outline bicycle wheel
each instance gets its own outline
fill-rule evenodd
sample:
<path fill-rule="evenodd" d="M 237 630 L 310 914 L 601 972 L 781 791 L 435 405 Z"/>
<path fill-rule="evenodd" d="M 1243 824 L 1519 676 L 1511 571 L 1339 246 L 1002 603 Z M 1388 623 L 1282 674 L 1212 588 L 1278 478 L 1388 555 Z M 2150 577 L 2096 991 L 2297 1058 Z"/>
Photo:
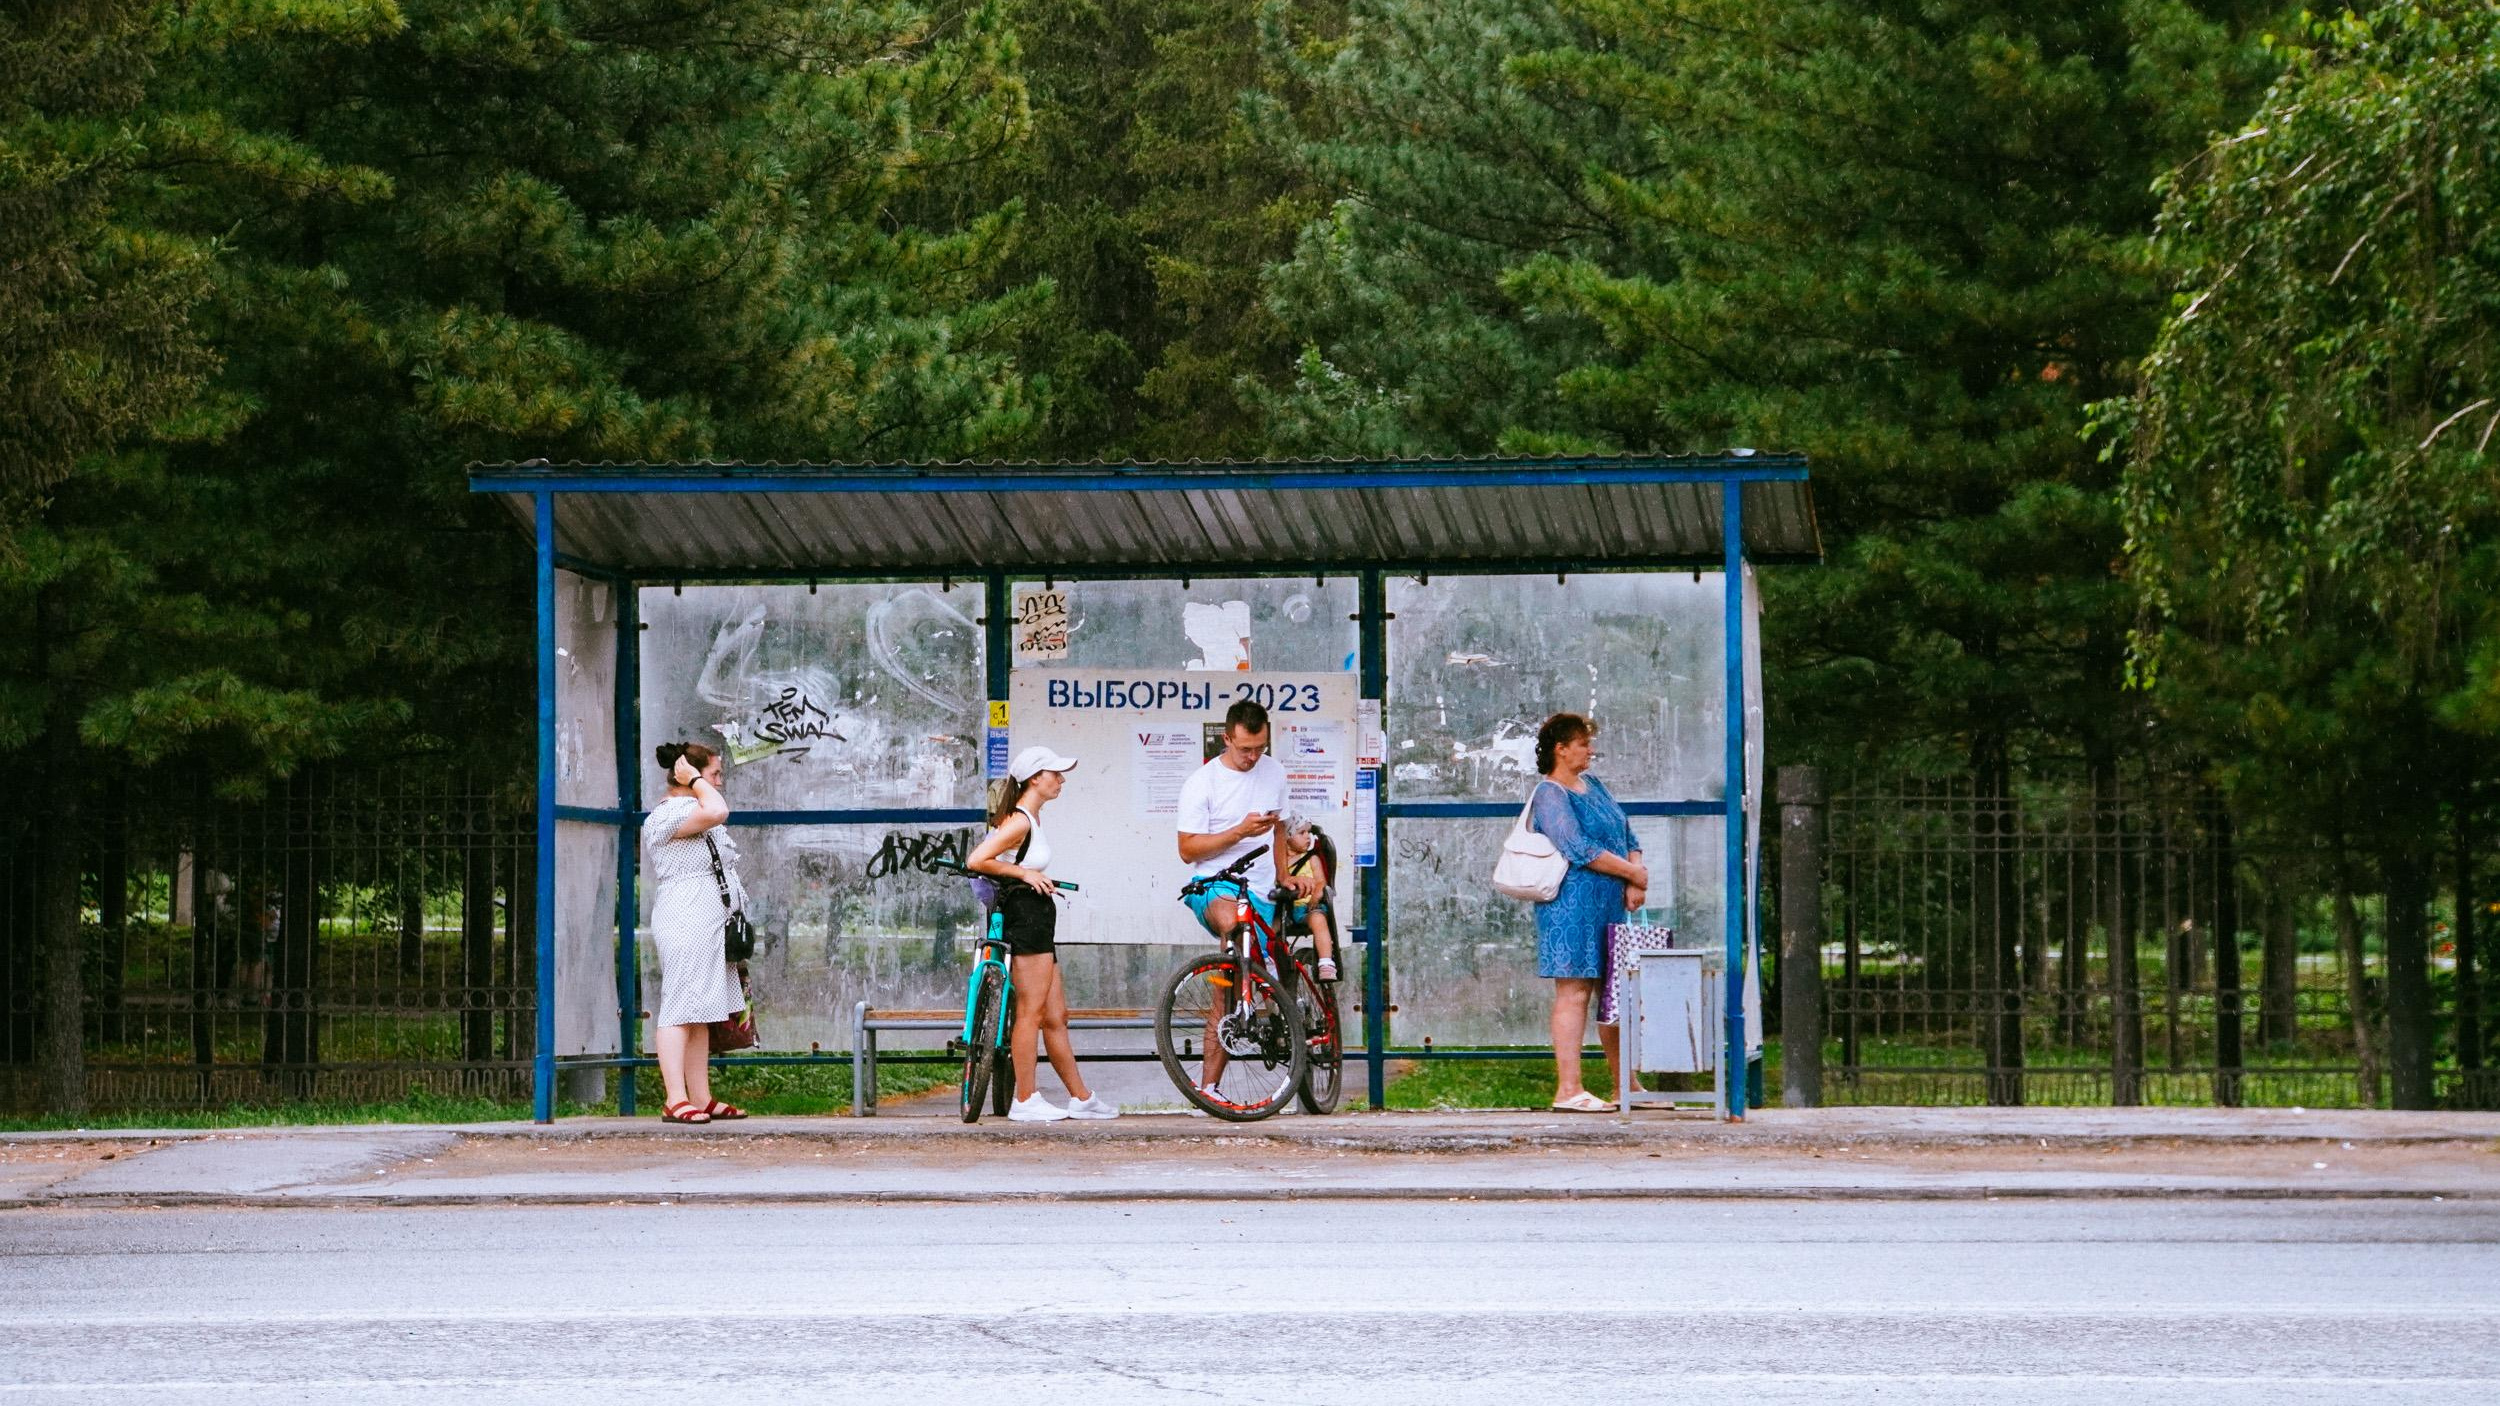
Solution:
<path fill-rule="evenodd" d="M 1014 1096 L 1014 1076 L 1010 1053 L 1002 1046 L 994 1054 L 991 1081 L 991 1110 L 994 1115 L 1004 1117 L 1010 1110 Z"/>
<path fill-rule="evenodd" d="M 1264 971 L 1244 967 L 1222 952 L 1207 952 L 1185 961 L 1166 982 L 1158 1007 L 1155 1032 L 1157 1050 L 1165 1070 L 1192 1106 L 1227 1121 L 1255 1121 L 1275 1114 L 1294 1096 L 1308 1062 L 1300 1010 Z M 1201 1087 L 1211 1045 L 1221 1061 L 1211 1093 Z M 1195 1051 L 1194 1067 L 1183 1055 Z M 1246 984 L 1236 1000 L 1235 983 Z"/>
<path fill-rule="evenodd" d="M 1333 986 L 1308 978 L 1309 967 L 1306 963 L 1296 983 L 1296 1002 L 1301 1007 L 1307 1068 L 1298 1090 L 1298 1099 L 1305 1112 L 1323 1115 L 1335 1112 L 1342 1098 L 1343 1050 L 1342 1027 Z"/>
<path fill-rule="evenodd" d="M 994 1054 L 1004 1012 L 1004 973 L 994 966 L 983 968 L 974 994 L 969 1023 L 971 1038 L 964 1053 L 960 1094 L 960 1112 L 963 1123 L 978 1123 L 984 1102 L 990 1094 L 995 1068 Z"/>

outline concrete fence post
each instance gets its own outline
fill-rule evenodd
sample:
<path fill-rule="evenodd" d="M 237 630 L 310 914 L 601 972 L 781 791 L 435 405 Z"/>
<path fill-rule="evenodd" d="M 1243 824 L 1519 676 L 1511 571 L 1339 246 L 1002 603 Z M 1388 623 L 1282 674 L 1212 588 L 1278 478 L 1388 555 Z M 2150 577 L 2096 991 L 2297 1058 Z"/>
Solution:
<path fill-rule="evenodd" d="M 1821 958 L 1821 897 L 1825 791 L 1819 768 L 1788 765 L 1777 772 L 1777 795 L 1780 807 L 1780 966 L 1783 1104 L 1789 1108 L 1821 1107 L 1824 1015 Z"/>

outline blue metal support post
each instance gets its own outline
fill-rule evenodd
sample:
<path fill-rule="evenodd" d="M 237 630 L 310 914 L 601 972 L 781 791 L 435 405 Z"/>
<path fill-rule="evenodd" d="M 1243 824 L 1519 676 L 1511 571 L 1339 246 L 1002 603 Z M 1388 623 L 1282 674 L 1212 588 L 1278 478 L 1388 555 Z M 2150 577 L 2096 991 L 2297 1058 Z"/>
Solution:
<path fill-rule="evenodd" d="M 1372 842 L 1375 865 L 1367 871 L 1357 868 L 1364 886 L 1365 953 L 1363 1010 L 1369 1108 L 1377 1111 L 1385 1106 L 1386 1028 L 1386 913 L 1388 873 L 1388 770 L 1385 755 L 1376 784 Z M 1380 701 L 1386 730 L 1386 580 L 1379 570 L 1367 570 L 1360 574 L 1358 586 L 1358 657 L 1360 698 Z"/>
<path fill-rule="evenodd" d="M 543 490 L 533 494 L 534 513 L 537 670 L 536 866 L 536 1035 L 533 1080 L 534 1120 L 542 1124 L 553 1121 L 555 1020 L 556 764 L 555 502 L 553 493 Z"/>
<path fill-rule="evenodd" d="M 616 974 L 619 1022 L 619 1057 L 630 1058 L 640 1054 L 640 985 L 638 967 L 638 867 L 640 770 L 639 687 L 639 587 L 634 581 L 615 581 L 618 639 L 615 653 L 614 710 L 617 775 L 617 804 L 624 817 L 619 826 Z M 617 1109 L 621 1117 L 636 1115 L 636 1069 L 629 1065 L 618 1069 Z"/>
<path fill-rule="evenodd" d="M 1722 483 L 1723 629 L 1725 652 L 1725 937 L 1724 994 L 1726 1045 L 1721 1064 L 1721 1084 L 1725 1092 L 1725 1116 L 1740 1122 L 1746 1109 L 1747 1057 L 1744 1005 L 1747 910 L 1746 854 L 1744 617 L 1741 484 L 1730 479 Z"/>

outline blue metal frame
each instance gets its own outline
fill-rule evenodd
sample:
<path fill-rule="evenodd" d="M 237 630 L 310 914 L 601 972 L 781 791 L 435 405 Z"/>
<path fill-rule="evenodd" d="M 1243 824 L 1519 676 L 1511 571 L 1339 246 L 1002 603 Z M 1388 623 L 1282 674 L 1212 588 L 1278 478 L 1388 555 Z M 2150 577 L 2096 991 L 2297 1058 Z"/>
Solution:
<path fill-rule="evenodd" d="M 1715 483 L 1723 490 L 1720 553 L 1715 561 L 1316 563 L 1269 571 L 1163 564 L 1132 568 L 1047 568 L 1053 579 L 1237 578 L 1320 574 L 1357 576 L 1360 697 L 1387 704 L 1386 580 L 1399 574 L 1502 575 L 1717 567 L 1723 573 L 1727 727 L 1726 794 L 1716 801 L 1630 801 L 1623 808 L 1634 817 L 1724 816 L 1726 861 L 1725 1113 L 1741 1119 L 1748 1103 L 1744 981 L 1752 892 L 1746 846 L 1743 483 L 1806 480 L 1804 460 L 1793 456 L 1728 457 L 1663 463 L 1581 460 L 1195 467 L 1060 466 L 1015 472 L 968 472 L 955 465 L 900 469 L 739 467 L 657 476 L 638 469 L 474 469 L 472 492 L 528 493 L 532 501 L 538 623 L 537 951 L 539 988 L 533 1110 L 539 1122 L 552 1121 L 554 1096 L 555 828 L 558 819 L 614 825 L 619 833 L 616 965 L 620 1053 L 612 1058 L 568 1059 L 563 1066 L 628 1070 L 619 1091 L 620 1113 L 635 1111 L 631 1071 L 656 1062 L 641 1054 L 636 931 L 639 822 L 639 589 L 673 582 L 976 579 L 984 581 L 984 662 L 989 701 L 1008 698 L 1012 670 L 1011 580 L 1044 568 L 942 570 L 918 568 L 860 575 L 748 569 L 694 574 L 583 562 L 555 551 L 557 495 L 564 493 L 1139 491 L 1221 485 L 1236 488 L 1404 488 Z M 558 568 L 613 585 L 619 592 L 616 706 L 618 799 L 612 808 L 555 804 L 555 573 Z M 1364 1034 L 1368 1103 L 1382 1108 L 1389 1059 L 1535 1059 L 1544 1050 L 1445 1050 L 1390 1048 L 1386 1023 L 1387 834 L 1390 820 L 1507 818 L 1517 810 L 1508 802 L 1391 801 L 1384 767 L 1372 839 L 1381 864 L 1364 873 L 1363 925 L 1346 935 L 1364 944 Z M 979 808 L 878 808 L 741 812 L 739 825 L 980 824 L 986 817 Z M 727 1055 L 721 1064 L 849 1064 L 857 1054 Z"/>
<path fill-rule="evenodd" d="M 537 734 L 535 924 L 537 1002 L 533 1079 L 534 1120 L 545 1124 L 553 1119 L 555 1011 L 554 1003 L 556 848 L 556 723 L 555 499 L 552 491 L 534 493 L 535 584 L 537 609 Z"/>
<path fill-rule="evenodd" d="M 1744 1005 L 1747 910 L 1749 905 L 1745 837 L 1746 819 L 1744 625 L 1742 578 L 1742 496 L 1732 483 L 1722 488 L 1723 605 L 1726 729 L 1724 816 L 1726 824 L 1724 1003 L 1727 1044 L 1720 1071 L 1724 1115 L 1731 1120 L 1741 1120 L 1746 1108 L 1747 1059 Z"/>
<path fill-rule="evenodd" d="M 1368 870 L 1356 869 L 1364 884 L 1364 997 L 1363 1002 L 1367 1103 L 1375 1112 L 1385 1106 L 1385 1073 L 1387 1061 L 1385 941 L 1388 873 L 1387 829 L 1391 808 L 1387 801 L 1388 766 L 1385 754 L 1374 785 L 1375 813 L 1372 842 L 1375 865 Z M 1378 703 L 1386 729 L 1387 620 L 1386 577 L 1380 570 L 1364 571 L 1358 584 L 1358 658 L 1361 698 Z"/>
<path fill-rule="evenodd" d="M 782 466 L 721 465 L 696 473 L 681 467 L 664 474 L 633 466 L 478 466 L 469 473 L 472 492 L 673 494 L 735 492 L 759 493 L 1124 492 L 1182 490 L 1212 486 L 1240 490 L 1336 489 L 1340 490 L 1654 485 L 1805 481 L 1809 473 L 1801 455 L 1756 455 L 1627 461 L 1621 456 L 1543 459 L 1266 464 L 1254 462 L 1198 466 L 1038 465 L 982 470 L 955 465 L 916 467 L 827 466 L 811 470 Z"/>

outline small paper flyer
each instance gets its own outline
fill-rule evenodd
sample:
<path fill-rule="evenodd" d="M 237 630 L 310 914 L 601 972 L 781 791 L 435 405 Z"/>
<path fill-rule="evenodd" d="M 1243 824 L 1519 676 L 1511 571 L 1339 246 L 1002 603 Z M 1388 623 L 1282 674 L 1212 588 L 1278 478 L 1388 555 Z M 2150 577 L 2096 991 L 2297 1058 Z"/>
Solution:
<path fill-rule="evenodd" d="M 1063 659 L 1067 657 L 1070 615 L 1068 593 L 1063 589 L 1018 587 L 1014 600 L 1012 633 L 1014 661 L 1018 663 Z"/>
<path fill-rule="evenodd" d="M 1188 777 L 1202 765 L 1199 730 L 1195 727 L 1177 728 L 1138 727 L 1131 732 L 1133 752 L 1131 766 L 1132 804 L 1137 815 L 1171 817 L 1178 814 L 1178 795 Z"/>

